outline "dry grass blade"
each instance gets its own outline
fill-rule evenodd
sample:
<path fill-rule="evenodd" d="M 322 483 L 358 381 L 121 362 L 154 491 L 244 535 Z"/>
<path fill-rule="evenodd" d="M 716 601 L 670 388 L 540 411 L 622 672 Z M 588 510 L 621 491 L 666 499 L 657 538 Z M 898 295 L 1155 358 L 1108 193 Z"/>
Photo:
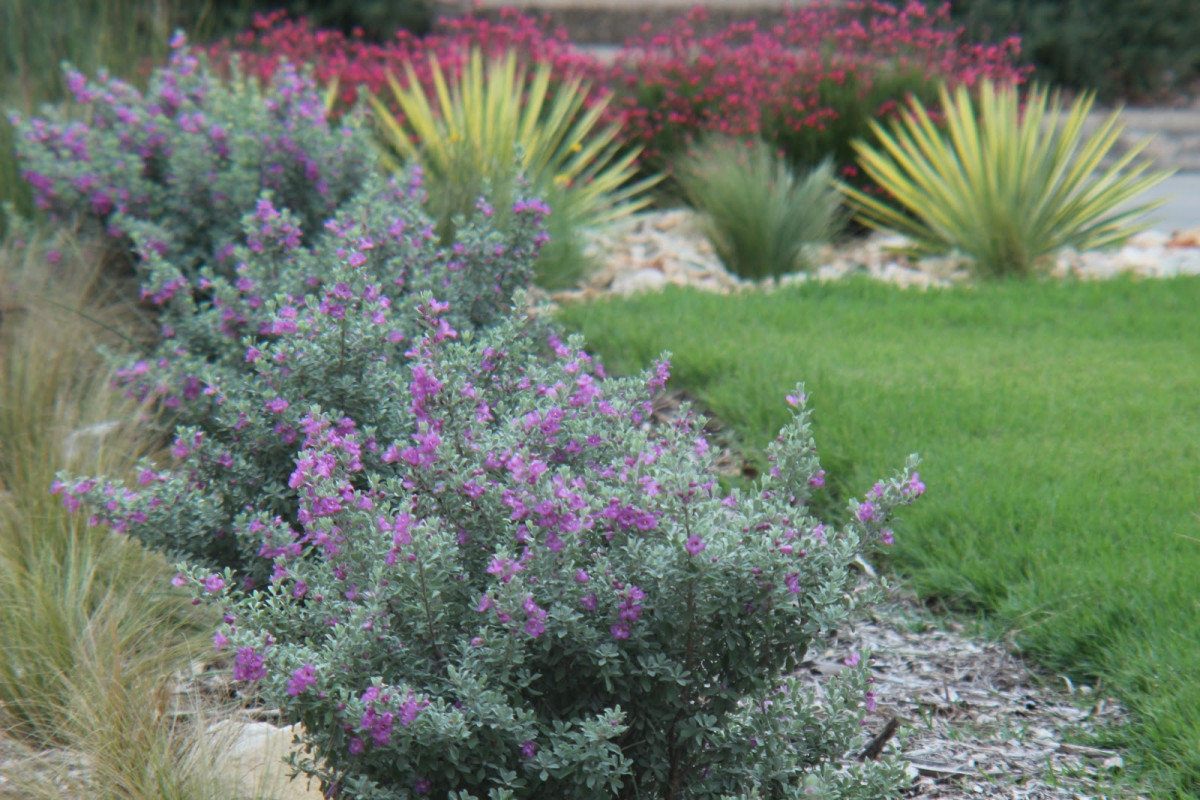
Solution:
<path fill-rule="evenodd" d="M 189 739 L 172 721 L 161 698 L 172 673 L 204 650 L 212 624 L 211 613 L 196 609 L 169 587 L 170 565 L 124 537 L 89 527 L 83 515 L 70 515 L 48 491 L 57 469 L 123 476 L 153 444 L 142 421 L 146 412 L 110 389 L 110 372 L 95 351 L 101 345 L 120 346 L 134 341 L 140 325 L 135 307 L 107 286 L 100 251 L 62 232 L 49 238 L 31 234 L 27 243 L 7 242 L 0 250 L 0 483 L 0 635 L 0 728 L 35 749 L 75 754 L 47 761 L 20 785 L 24 797 L 75 796 L 141 798 L 222 796 L 213 789 L 216 771 L 188 760 Z"/>

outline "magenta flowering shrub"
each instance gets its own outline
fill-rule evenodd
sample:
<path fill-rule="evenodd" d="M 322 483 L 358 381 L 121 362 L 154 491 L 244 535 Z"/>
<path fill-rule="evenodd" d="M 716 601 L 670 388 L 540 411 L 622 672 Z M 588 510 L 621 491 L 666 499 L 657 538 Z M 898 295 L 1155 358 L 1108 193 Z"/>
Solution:
<path fill-rule="evenodd" d="M 936 100 L 938 84 L 974 86 L 981 78 L 1020 82 L 1028 71 L 1013 66 L 1020 42 L 1015 36 L 1000 44 L 986 46 L 963 41 L 962 28 L 951 25 L 949 3 L 931 11 L 924 2 L 908 2 L 901 6 L 875 0 L 818 0 L 787 11 L 783 22 L 763 31 L 752 21 L 731 26 L 710 36 L 699 36 L 693 27 L 707 16 L 703 8 L 694 9 L 666 31 L 629 40 L 608 73 L 630 139 L 644 146 L 644 158 L 664 162 L 699 136 L 710 133 L 741 138 L 761 137 L 789 158 L 794 167 L 812 168 L 827 157 L 852 174 L 854 159 L 849 141 L 869 134 L 868 120 L 888 117 L 910 92 L 925 100 Z"/>
<path fill-rule="evenodd" d="M 474 335 L 459 334 L 447 321 L 448 306 L 425 298 L 411 358 L 378 393 L 389 401 L 388 417 L 370 428 L 310 407 L 299 422 L 303 445 L 288 482 L 300 499 L 295 525 L 283 526 L 260 514 L 275 556 L 271 582 L 248 593 L 235 587 L 234 575 L 200 567 L 183 570 L 176 580 L 224 607 L 225 620 L 214 640 L 234 657 L 234 678 L 292 722 L 303 722 L 308 756 L 295 763 L 336 797 L 619 798 L 880 798 L 897 796 L 904 772 L 894 760 L 857 762 L 862 709 L 872 703 L 865 662 L 837 678 L 819 699 L 789 676 L 816 635 L 843 624 L 858 595 L 851 565 L 858 553 L 890 539 L 888 518 L 925 488 L 908 470 L 874 486 L 844 530 L 825 525 L 806 512 L 806 499 L 821 477 L 801 388 L 789 398 L 796 415 L 769 450 L 773 469 L 754 492 L 725 494 L 718 488 L 700 421 L 689 415 L 664 429 L 649 427 L 650 399 L 668 378 L 665 362 L 638 379 L 606 379 L 577 339 L 542 338 L 519 317 Z"/>
<path fill-rule="evenodd" d="M 544 21 L 511 10 L 495 22 L 469 17 L 451 21 L 443 34 L 418 38 L 404 32 L 385 44 L 371 43 L 333 31 L 313 30 L 305 20 L 291 20 L 281 13 L 258 17 L 252 29 L 209 49 L 214 61 L 224 62 L 236 53 L 253 73 L 268 80 L 282 62 L 309 63 L 322 86 L 336 81 L 342 103 L 351 104 L 364 89 L 387 98 L 387 73 L 406 83 L 404 64 L 412 63 L 427 92 L 432 90 L 431 55 L 456 76 L 473 46 L 492 56 L 512 49 L 523 63 L 550 63 L 557 77 L 584 76 L 592 90 L 591 103 L 608 93 L 616 94 L 601 123 L 619 122 L 629 145 L 641 145 L 644 173 L 658 172 L 693 141 L 708 134 L 763 139 L 786 155 L 794 168 L 810 169 L 829 156 L 844 174 L 854 180 L 854 154 L 849 141 L 870 135 L 868 120 L 890 117 L 910 93 L 936 107 L 938 84 L 974 86 L 981 78 L 1022 82 L 1029 70 L 1014 65 L 1021 45 L 1015 36 L 997 45 L 972 44 L 952 22 L 948 3 L 934 9 L 920 1 L 896 5 L 876 0 L 820 0 L 789 11 L 781 24 L 762 29 L 753 21 L 734 24 L 710 36 L 699 36 L 694 27 L 706 17 L 703 8 L 692 10 L 666 31 L 631 38 L 610 64 L 573 46 L 562 31 L 549 31 Z"/>
<path fill-rule="evenodd" d="M 203 266 L 193 278 L 149 245 L 141 225 L 130 227 L 144 259 L 143 297 L 160 306 L 161 340 L 155 351 L 120 368 L 118 384 L 134 397 L 159 401 L 177 427 L 168 464 L 145 463 L 135 486 L 94 479 L 61 478 L 56 487 L 69 507 L 85 506 L 94 520 L 136 537 L 148 545 L 218 569 L 228 567 L 246 584 L 266 582 L 278 552 L 300 548 L 290 530 L 305 519 L 290 477 L 314 412 L 338 421 L 338 429 L 363 430 L 361 459 L 377 466 L 386 455 L 376 442 L 402 439 L 409 421 L 397 413 L 405 385 L 400 375 L 417 331 L 413 297 L 428 291 L 453 304 L 441 322 L 465 333 L 493 323 L 509 310 L 512 293 L 531 281 L 531 264 L 545 238 L 545 206 L 535 200 L 518 200 L 512 210 L 516 223 L 497 233 L 483 212 L 464 225 L 452 246 L 439 246 L 417 169 L 408 178 L 372 176 L 315 238 L 308 236 L 293 212 L 276 208 L 266 194 L 243 220 L 243 244 L 233 247 L 231 276 Z"/>
<path fill-rule="evenodd" d="M 336 83 L 339 109 L 351 108 L 365 91 L 388 99 L 387 75 L 391 74 L 403 85 L 407 84 L 406 65 L 411 65 L 430 96 L 433 88 L 432 58 L 436 60 L 448 77 L 457 77 L 467 63 L 472 48 L 480 49 L 486 62 L 514 51 L 522 64 L 550 63 L 558 80 L 574 75 L 592 78 L 600 76 L 600 62 L 570 43 L 564 31 L 548 31 L 542 21 L 513 9 L 504 9 L 496 22 L 470 16 L 444 20 L 439 33 L 421 36 L 400 29 L 388 42 L 378 43 L 335 30 L 315 29 L 306 18 L 289 18 L 284 10 L 256 15 L 251 28 L 209 47 L 208 54 L 214 65 L 228 65 L 236 58 L 242 70 L 268 84 L 282 64 L 311 64 L 316 81 L 323 87 Z M 592 97 L 593 102 L 605 90 L 595 88 Z"/>
<path fill-rule="evenodd" d="M 190 52 L 177 34 L 169 64 L 155 73 L 146 93 L 102 73 L 95 82 L 68 68 L 66 80 L 77 104 L 86 107 L 85 121 L 68 119 L 62 110 L 49 109 L 45 118 L 11 117 L 17 131 L 20 172 L 33 188 L 35 204 L 57 222 L 91 222 L 118 238 L 140 223 L 146 245 L 187 272 L 205 263 L 233 269 L 232 248 L 241 242 L 241 219 L 264 191 L 271 192 L 273 204 L 296 215 L 303 231 L 313 232 L 359 189 L 375 160 L 372 145 L 354 124 L 330 125 L 323 102 L 310 76 L 283 64 L 265 88 L 236 76 L 226 84 L 208 69 L 205 58 Z"/>

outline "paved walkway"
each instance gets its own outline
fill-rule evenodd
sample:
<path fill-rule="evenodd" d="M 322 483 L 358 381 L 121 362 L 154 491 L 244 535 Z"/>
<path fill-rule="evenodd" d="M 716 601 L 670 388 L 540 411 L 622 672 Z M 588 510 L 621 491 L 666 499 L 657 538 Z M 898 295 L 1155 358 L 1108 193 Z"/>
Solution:
<path fill-rule="evenodd" d="M 1167 203 L 1149 216 L 1153 228 L 1165 232 L 1200 229 L 1200 171 L 1195 172 L 1180 172 L 1147 192 L 1135 204 L 1162 198 L 1168 198 Z"/>

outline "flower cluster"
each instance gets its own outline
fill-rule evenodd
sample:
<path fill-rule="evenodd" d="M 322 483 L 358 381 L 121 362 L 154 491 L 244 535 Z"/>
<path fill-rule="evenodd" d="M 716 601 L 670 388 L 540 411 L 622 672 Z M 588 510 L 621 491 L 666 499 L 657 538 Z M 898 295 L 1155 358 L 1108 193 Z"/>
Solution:
<path fill-rule="evenodd" d="M 1013 66 L 1020 42 L 1014 37 L 994 47 L 965 43 L 960 29 L 951 25 L 949 3 L 933 11 L 915 0 L 900 7 L 879 0 L 819 1 L 787 11 L 783 22 L 764 31 L 753 21 L 735 24 L 706 37 L 695 30 L 707 17 L 703 8 L 693 10 L 665 32 L 631 39 L 608 72 L 608 83 L 617 92 L 622 121 L 631 139 L 645 147 L 644 156 L 652 161 L 668 159 L 698 136 L 711 133 L 737 137 L 761 137 L 798 167 L 811 168 L 830 155 L 840 168 L 853 168 L 852 139 L 869 134 L 867 120 L 888 117 L 909 93 L 934 100 L 939 83 L 972 86 L 982 78 L 1019 81 L 1027 73 Z"/>
<path fill-rule="evenodd" d="M 328 470 L 327 460 L 296 459 L 297 453 L 317 442 L 351 451 L 356 462 L 430 467 L 440 442 L 437 429 L 427 428 L 405 443 L 391 414 L 398 407 L 420 419 L 422 397 L 440 386 L 434 374 L 416 371 L 411 403 L 400 400 L 399 368 L 409 360 L 419 318 L 411 306 L 422 292 L 435 292 L 453 307 L 429 300 L 429 309 L 444 309 L 434 338 L 456 336 L 493 323 L 509 310 L 512 293 L 530 282 L 530 266 L 544 237 L 544 206 L 521 199 L 513 227 L 502 235 L 479 221 L 466 224 L 451 247 L 440 247 L 427 214 L 420 170 L 406 176 L 370 178 L 314 238 L 307 235 L 295 215 L 264 196 L 243 219 L 243 242 L 230 253 L 235 267 L 227 277 L 206 266 L 192 280 L 144 243 L 147 230 L 138 223 L 129 229 L 144 254 L 145 296 L 161 305 L 162 340 L 154 353 L 119 368 L 118 384 L 133 397 L 160 402 L 176 426 L 171 465 L 145 464 L 134 487 L 94 479 L 57 484 L 69 507 L 85 500 L 93 519 L 197 563 L 233 568 L 241 579 L 261 583 L 270 575 L 272 558 L 301 550 L 295 527 L 337 508 L 331 497 L 303 506 L 306 472 Z"/>
<path fill-rule="evenodd" d="M 282 63 L 264 89 L 235 75 L 231 82 L 222 82 L 179 36 L 174 41 L 170 64 L 155 72 L 146 93 L 103 74 L 93 81 L 68 68 L 67 82 L 76 102 L 87 108 L 86 123 L 59 111 L 46 118 L 11 118 L 18 132 L 18 155 L 23 177 L 32 185 L 36 204 L 57 221 L 90 222 L 114 236 L 128 236 L 134 223 L 149 227 L 141 244 L 189 272 L 203 263 L 232 269 L 234 247 L 242 242 L 241 219 L 263 192 L 270 192 L 274 206 L 291 210 L 303 231 L 315 232 L 361 185 L 376 159 L 368 138 L 353 124 L 331 127 L 312 77 Z M 160 287 L 153 299 L 160 303 L 180 286 Z"/>
<path fill-rule="evenodd" d="M 236 60 L 244 71 L 268 83 L 282 66 L 289 63 L 313 64 L 315 79 L 322 85 L 336 84 L 339 108 L 353 107 L 364 91 L 377 95 L 386 94 L 388 74 L 405 83 L 406 65 L 411 65 L 425 89 L 433 90 L 432 60 L 436 60 L 449 76 L 459 75 L 473 47 L 481 50 L 486 61 L 516 51 L 523 64 L 549 63 L 560 80 L 572 75 L 599 76 L 599 62 L 570 43 L 564 31 L 550 32 L 542 21 L 513 9 L 504 9 L 496 22 L 470 16 L 445 20 L 439 33 L 419 36 L 401 29 L 385 43 L 371 42 L 358 35 L 348 36 L 337 30 L 316 30 L 305 18 L 289 18 L 283 10 L 256 15 L 251 28 L 207 48 L 214 65 L 229 65 Z"/>

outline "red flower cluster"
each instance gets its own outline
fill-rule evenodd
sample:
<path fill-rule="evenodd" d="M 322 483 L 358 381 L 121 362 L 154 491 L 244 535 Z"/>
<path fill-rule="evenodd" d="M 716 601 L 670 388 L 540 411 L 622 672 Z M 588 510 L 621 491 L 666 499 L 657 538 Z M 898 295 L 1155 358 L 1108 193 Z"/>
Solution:
<path fill-rule="evenodd" d="M 419 37 L 406 30 L 398 30 L 391 42 L 377 43 L 334 30 L 313 30 L 307 20 L 289 18 L 284 10 L 256 15 L 251 28 L 208 48 L 209 59 L 217 66 L 227 65 L 234 54 L 239 58 L 243 72 L 267 81 L 283 62 L 312 65 L 317 83 L 326 86 L 337 80 L 339 102 L 347 107 L 355 102 L 363 90 L 386 95 L 387 75 L 393 75 L 403 85 L 407 83 L 405 64 L 411 64 L 423 85 L 432 88 L 431 56 L 435 58 L 449 76 L 459 74 L 473 47 L 479 47 L 486 57 L 497 56 L 514 49 L 523 64 L 547 62 L 553 66 L 555 76 L 585 75 L 598 84 L 602 72 L 595 59 L 572 46 L 564 31 L 548 32 L 546 22 L 511 9 L 503 11 L 498 22 L 470 17 L 445 22 L 445 33 Z"/>
<path fill-rule="evenodd" d="M 797 162 L 813 165 L 828 154 L 849 154 L 848 140 L 867 133 L 866 119 L 887 117 L 911 91 L 923 100 L 935 100 L 938 83 L 973 85 L 982 78 L 1021 81 L 1026 73 L 1012 65 L 1020 44 L 1015 36 L 994 47 L 962 42 L 962 29 L 951 27 L 949 2 L 932 12 L 921 2 L 910 2 L 902 8 L 878 0 L 820 1 L 786 12 L 784 21 L 764 31 L 753 21 L 731 25 L 713 36 L 699 37 L 693 27 L 707 18 L 702 7 L 691 11 L 666 32 L 628 41 L 607 77 L 616 91 L 628 137 L 646 146 L 646 158 L 666 157 L 697 134 L 713 132 L 735 136 L 760 135 Z M 836 158 L 842 164 L 850 164 L 850 158 Z"/>
<path fill-rule="evenodd" d="M 351 105 L 363 90 L 386 95 L 387 74 L 406 84 L 405 64 L 411 64 L 426 89 L 431 88 L 431 56 L 450 74 L 458 74 L 472 47 L 480 47 L 487 56 L 514 49 L 525 64 L 550 63 L 557 78 L 584 77 L 591 84 L 590 103 L 613 92 L 606 122 L 619 122 L 629 143 L 643 146 L 643 165 L 650 170 L 665 167 L 668 158 L 699 135 L 710 133 L 763 137 L 800 166 L 811 166 L 830 154 L 852 176 L 851 139 L 868 134 L 867 120 L 888 117 L 910 92 L 935 109 L 938 83 L 973 85 L 982 78 L 1022 81 L 1028 73 L 1013 64 L 1020 47 L 1016 36 L 991 46 L 962 42 L 962 29 L 952 26 L 948 2 L 934 11 L 914 0 L 901 8 L 878 0 L 820 1 L 786 12 L 784 21 L 767 29 L 752 21 L 734 24 L 713 35 L 700 37 L 694 27 L 707 17 L 703 8 L 694 9 L 661 34 L 644 30 L 607 63 L 571 44 L 563 30 L 549 31 L 547 21 L 507 9 L 496 22 L 470 17 L 447 22 L 443 33 L 420 38 L 401 30 L 390 43 L 374 43 L 334 31 L 312 30 L 304 19 L 288 19 L 282 11 L 259 16 L 251 29 L 209 49 L 212 60 L 221 65 L 237 52 L 244 70 L 266 80 L 282 61 L 311 64 L 319 84 L 337 80 L 339 102 Z"/>

